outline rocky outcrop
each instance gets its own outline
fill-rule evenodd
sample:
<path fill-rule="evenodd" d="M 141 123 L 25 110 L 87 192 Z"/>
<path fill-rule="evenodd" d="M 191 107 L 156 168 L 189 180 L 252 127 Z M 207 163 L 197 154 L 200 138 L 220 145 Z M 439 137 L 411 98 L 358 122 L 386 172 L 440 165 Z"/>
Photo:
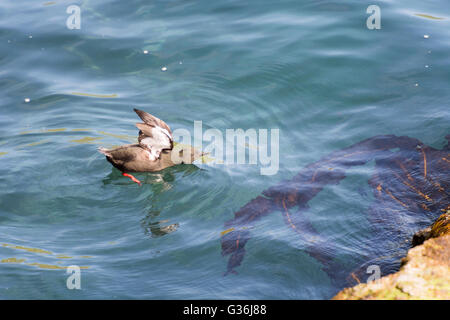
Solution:
<path fill-rule="evenodd" d="M 446 212 L 448 213 L 443 214 L 437 219 L 433 225 L 425 229 L 418 232 L 413 236 L 412 243 L 413 247 L 421 244 L 425 241 L 431 238 L 435 238 L 450 233 L 450 211 Z"/>
<path fill-rule="evenodd" d="M 368 300 L 375 299 L 392 300 L 415 299 L 450 299 L 450 210 L 438 218 L 432 226 L 419 232 L 414 235 L 413 242 L 414 247 L 410 249 L 407 256 L 402 261 L 402 266 L 398 272 L 381 278 L 366 284 L 360 284 L 354 287 L 345 289 L 338 293 L 333 299 L 338 300 L 349 300 L 361 299 Z"/>

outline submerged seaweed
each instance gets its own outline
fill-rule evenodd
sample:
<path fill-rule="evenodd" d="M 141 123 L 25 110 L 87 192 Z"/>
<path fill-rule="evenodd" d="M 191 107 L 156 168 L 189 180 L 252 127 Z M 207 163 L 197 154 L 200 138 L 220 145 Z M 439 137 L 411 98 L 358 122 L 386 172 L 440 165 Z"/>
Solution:
<path fill-rule="evenodd" d="M 294 177 L 262 192 L 262 194 L 249 202 L 236 212 L 233 219 L 225 223 L 226 232 L 223 232 L 221 240 L 223 255 L 230 255 L 226 273 L 236 273 L 235 269 L 240 266 L 245 255 L 245 246 L 250 237 L 250 228 L 255 221 L 273 212 L 282 212 L 286 224 L 295 231 L 306 244 L 305 251 L 322 264 L 324 270 L 339 288 L 358 282 L 366 270 L 387 246 L 400 239 L 401 224 L 405 224 L 408 218 L 421 215 L 435 218 L 445 210 L 449 204 L 450 170 L 450 142 L 441 150 L 430 147 L 416 139 L 404 136 L 385 135 L 373 137 L 331 154 L 320 160 L 305 167 Z M 337 184 L 346 177 L 346 170 L 354 166 L 363 165 L 374 160 L 375 164 L 374 172 L 368 183 L 373 190 L 375 201 L 369 208 L 368 217 L 373 230 L 366 255 L 358 258 L 351 264 L 341 265 L 335 260 L 338 250 L 334 244 L 318 232 L 304 214 L 308 207 L 308 202 L 328 185 Z M 398 267 L 390 262 L 377 259 L 377 263 L 385 273 L 395 272 Z"/>

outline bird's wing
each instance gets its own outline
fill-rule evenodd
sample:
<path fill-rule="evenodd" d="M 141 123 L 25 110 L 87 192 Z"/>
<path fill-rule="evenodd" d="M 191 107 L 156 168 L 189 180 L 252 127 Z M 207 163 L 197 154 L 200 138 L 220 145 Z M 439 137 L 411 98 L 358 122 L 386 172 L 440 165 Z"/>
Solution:
<path fill-rule="evenodd" d="M 158 158 L 162 150 L 167 149 L 173 149 L 173 142 L 165 132 L 158 127 L 153 127 L 143 123 L 137 123 L 136 125 L 140 130 L 138 141 L 140 146 L 150 151 L 153 158 Z"/>
<path fill-rule="evenodd" d="M 146 149 L 150 152 L 150 158 L 154 159 L 158 158 L 162 150 L 167 149 L 173 149 L 173 138 L 172 133 L 169 127 L 165 122 L 142 110 L 134 109 L 134 110 L 138 115 L 145 123 L 137 123 L 136 126 L 140 129 L 138 141 L 141 146 Z"/>
<path fill-rule="evenodd" d="M 158 128 L 169 137 L 172 142 L 173 138 L 171 130 L 169 126 L 162 120 L 144 111 L 136 109 L 134 109 L 134 110 L 144 123 L 152 127 L 154 127 Z"/>

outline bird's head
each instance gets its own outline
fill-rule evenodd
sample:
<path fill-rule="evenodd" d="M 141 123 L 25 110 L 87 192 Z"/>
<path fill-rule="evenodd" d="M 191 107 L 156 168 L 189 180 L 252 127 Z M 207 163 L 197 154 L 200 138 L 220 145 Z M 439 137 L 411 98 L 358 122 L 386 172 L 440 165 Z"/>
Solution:
<path fill-rule="evenodd" d="M 174 143 L 174 146 L 171 155 L 171 159 L 174 164 L 191 164 L 195 161 L 200 159 L 207 154 L 205 153 L 200 150 L 189 145 L 182 144 L 178 143 Z"/>

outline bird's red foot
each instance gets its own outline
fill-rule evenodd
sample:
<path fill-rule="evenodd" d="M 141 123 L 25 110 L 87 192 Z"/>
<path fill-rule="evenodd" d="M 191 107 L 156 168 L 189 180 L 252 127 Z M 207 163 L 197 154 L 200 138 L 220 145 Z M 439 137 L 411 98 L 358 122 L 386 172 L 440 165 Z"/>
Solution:
<path fill-rule="evenodd" d="M 138 184 L 140 187 L 141 185 L 141 181 L 140 181 L 137 179 L 132 175 L 126 173 L 122 173 L 122 175 L 129 178 L 134 182 Z"/>

